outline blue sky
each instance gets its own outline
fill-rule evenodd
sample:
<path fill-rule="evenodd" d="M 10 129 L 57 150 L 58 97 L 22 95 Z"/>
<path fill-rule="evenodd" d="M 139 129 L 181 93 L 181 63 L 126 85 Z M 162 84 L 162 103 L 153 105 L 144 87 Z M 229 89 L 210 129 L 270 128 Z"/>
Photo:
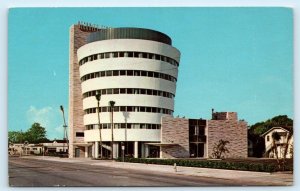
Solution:
<path fill-rule="evenodd" d="M 113 27 L 137 27 L 153 29 L 166 33 L 173 39 L 173 45 L 181 51 L 181 58 L 175 103 L 175 116 L 179 115 L 191 118 L 210 118 L 211 107 L 218 111 L 237 111 L 240 119 L 245 119 L 250 125 L 284 113 L 293 119 L 293 70 L 293 21 L 291 9 L 283 8 L 71 8 L 29 8 L 25 9 L 13 9 L 9 10 L 8 34 L 8 130 L 27 130 L 33 122 L 39 122 L 46 127 L 49 138 L 63 138 L 62 116 L 58 106 L 63 105 L 68 112 L 68 69 L 69 27 L 79 21 L 83 21 Z"/>

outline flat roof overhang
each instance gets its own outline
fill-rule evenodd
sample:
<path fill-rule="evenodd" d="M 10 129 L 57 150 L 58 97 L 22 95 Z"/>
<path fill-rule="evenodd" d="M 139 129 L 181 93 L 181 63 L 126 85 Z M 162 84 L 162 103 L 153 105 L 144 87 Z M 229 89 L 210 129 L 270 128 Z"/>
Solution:
<path fill-rule="evenodd" d="M 177 143 L 144 143 L 148 145 L 159 146 L 176 146 L 180 144 Z"/>
<path fill-rule="evenodd" d="M 74 146 L 91 146 L 93 144 L 91 143 L 73 143 Z"/>

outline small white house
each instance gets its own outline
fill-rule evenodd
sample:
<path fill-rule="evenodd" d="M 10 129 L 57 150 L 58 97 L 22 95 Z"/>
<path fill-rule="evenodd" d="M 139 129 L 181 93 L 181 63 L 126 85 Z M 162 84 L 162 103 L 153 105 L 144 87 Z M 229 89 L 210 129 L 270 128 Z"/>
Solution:
<path fill-rule="evenodd" d="M 45 150 L 45 152 L 49 153 L 53 153 L 68 152 L 68 143 L 67 145 L 66 141 L 62 140 L 55 140 L 52 142 L 46 143 L 42 143 L 43 147 Z"/>
<path fill-rule="evenodd" d="M 263 134 L 262 133 L 262 137 L 264 137 L 265 141 L 265 150 L 266 156 L 268 156 L 270 158 L 276 158 L 274 151 L 272 148 L 273 146 L 273 140 L 272 135 L 275 131 L 276 132 L 280 135 L 280 139 L 279 141 L 275 141 L 276 149 L 277 147 L 278 158 L 284 158 L 284 150 L 285 150 L 287 143 L 288 145 L 287 149 L 288 149 L 287 153 L 286 158 L 292 158 L 292 154 L 291 151 L 293 143 L 293 135 L 289 141 L 287 140 L 290 132 L 288 128 L 278 127 L 273 127 Z"/>
<path fill-rule="evenodd" d="M 24 144 L 9 144 L 9 148 L 8 149 L 9 155 L 22 155 L 23 153 L 24 148 Z"/>
<path fill-rule="evenodd" d="M 42 152 L 42 148 L 43 148 L 41 144 L 10 144 L 9 147 L 9 155 L 24 155 L 37 154 L 41 154 Z"/>
<path fill-rule="evenodd" d="M 26 146 L 27 152 L 29 154 L 42 154 L 43 150 L 43 146 L 40 144 L 28 144 L 27 148 Z"/>

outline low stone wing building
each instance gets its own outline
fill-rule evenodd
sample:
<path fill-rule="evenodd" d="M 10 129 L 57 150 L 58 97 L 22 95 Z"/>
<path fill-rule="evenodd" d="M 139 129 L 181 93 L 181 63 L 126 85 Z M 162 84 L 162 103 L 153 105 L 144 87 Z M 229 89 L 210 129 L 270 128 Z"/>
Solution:
<path fill-rule="evenodd" d="M 248 156 L 247 137 L 247 123 L 242 120 L 238 120 L 237 113 L 235 112 L 212 112 L 212 120 L 176 118 L 166 116 L 162 118 L 161 139 L 161 143 L 155 144 L 160 147 L 160 158 L 180 158 L 199 157 L 208 158 L 212 157 L 214 146 L 221 140 L 230 141 L 226 146 L 230 152 L 223 155 L 227 158 L 245 158 Z"/>

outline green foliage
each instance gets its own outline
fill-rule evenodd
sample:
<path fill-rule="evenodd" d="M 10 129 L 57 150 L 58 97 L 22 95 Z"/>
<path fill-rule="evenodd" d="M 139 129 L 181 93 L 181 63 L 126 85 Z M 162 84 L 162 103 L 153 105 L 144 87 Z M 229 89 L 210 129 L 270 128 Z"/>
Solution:
<path fill-rule="evenodd" d="M 276 116 L 263 122 L 259 122 L 251 126 L 250 127 L 248 130 L 248 137 L 253 143 L 253 152 L 254 150 L 253 156 L 256 157 L 262 157 L 264 152 L 265 146 L 264 140 L 263 137 L 260 136 L 271 128 L 280 126 L 287 127 L 293 126 L 293 120 L 287 117 L 289 116 L 285 115 L 279 115 L 277 116 Z"/>
<path fill-rule="evenodd" d="M 174 165 L 175 162 L 177 166 L 197 167 L 202 168 L 211 168 L 220 169 L 237 170 L 248 171 L 269 172 L 274 172 L 278 170 L 277 165 L 273 164 L 260 163 L 242 162 L 231 162 L 219 160 L 217 161 L 213 160 L 199 160 L 177 159 L 156 159 L 134 158 L 125 158 L 124 160 L 125 162 L 138 163 L 154 164 L 167 165 Z M 122 158 L 118 158 L 117 161 L 122 161 Z M 292 167 L 290 167 L 285 170 L 291 170 Z"/>
<path fill-rule="evenodd" d="M 258 127 L 254 129 L 253 128 L 253 133 L 257 135 L 261 135 L 262 134 L 268 130 L 268 128 L 264 126 L 260 126 L 262 127 Z"/>
<path fill-rule="evenodd" d="M 28 141 L 31 143 L 38 143 L 45 140 L 46 138 L 46 131 L 44 127 L 43 127 L 38 123 L 34 123 L 28 131 L 26 132 Z"/>
<path fill-rule="evenodd" d="M 272 138 L 274 141 L 278 141 L 282 138 L 281 137 L 277 131 L 276 131 L 272 133 Z"/>
<path fill-rule="evenodd" d="M 260 135 L 264 133 L 270 129 L 270 128 L 275 127 L 283 126 L 284 127 L 293 126 L 293 120 L 287 117 L 289 116 L 286 115 L 278 115 L 280 116 L 276 116 L 271 119 L 269 119 L 263 122 L 259 122 L 251 126 L 250 127 L 250 132 L 257 135 Z"/>
<path fill-rule="evenodd" d="M 48 140 L 46 137 L 46 131 L 44 127 L 42 127 L 39 123 L 36 123 L 32 124 L 31 128 L 26 131 L 27 132 L 17 131 L 9 131 L 8 134 L 8 141 L 12 143 L 23 143 L 26 141 L 28 141 L 30 143 L 38 143 L 48 141 Z"/>
<path fill-rule="evenodd" d="M 23 143 L 25 139 L 25 134 L 21 131 L 9 131 L 8 134 L 8 141 L 11 143 Z"/>

